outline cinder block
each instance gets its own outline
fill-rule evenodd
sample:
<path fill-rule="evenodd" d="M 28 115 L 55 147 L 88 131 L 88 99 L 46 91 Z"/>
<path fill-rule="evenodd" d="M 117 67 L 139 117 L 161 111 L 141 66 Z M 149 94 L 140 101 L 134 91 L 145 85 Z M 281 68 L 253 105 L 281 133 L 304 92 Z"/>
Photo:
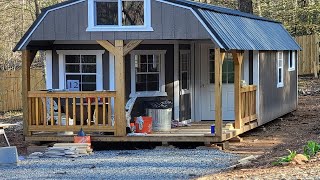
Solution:
<path fill-rule="evenodd" d="M 14 146 L 10 146 L 12 147 L 0 147 L 0 164 L 10 164 L 17 163 L 18 161 L 18 155 L 17 148 Z"/>

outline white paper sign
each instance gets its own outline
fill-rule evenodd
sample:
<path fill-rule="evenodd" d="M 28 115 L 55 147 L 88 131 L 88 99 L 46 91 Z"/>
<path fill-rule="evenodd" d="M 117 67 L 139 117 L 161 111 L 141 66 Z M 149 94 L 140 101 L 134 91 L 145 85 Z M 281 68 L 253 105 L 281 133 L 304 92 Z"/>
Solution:
<path fill-rule="evenodd" d="M 67 89 L 71 91 L 80 91 L 80 85 L 79 80 L 67 80 Z"/>

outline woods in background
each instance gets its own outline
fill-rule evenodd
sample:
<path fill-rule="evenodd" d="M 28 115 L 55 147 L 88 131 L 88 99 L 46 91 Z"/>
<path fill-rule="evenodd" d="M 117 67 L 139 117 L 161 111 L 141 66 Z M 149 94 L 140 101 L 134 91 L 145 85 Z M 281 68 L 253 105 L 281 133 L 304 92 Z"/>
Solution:
<path fill-rule="evenodd" d="M 320 34 L 320 0 L 240 0 L 194 0 L 197 1 L 227 7 L 234 9 L 241 9 L 242 11 L 249 12 L 272 19 L 282 22 L 284 25 L 293 36 L 312 34 L 316 33 Z M 21 62 L 20 53 L 13 53 L 12 50 L 15 45 L 40 13 L 42 8 L 61 2 L 66 0 L 0 0 L 0 41 L 1 39 L 0 48 L 0 70 L 14 70 L 20 68 Z M 42 66 L 42 58 L 38 57 L 33 65 Z"/>

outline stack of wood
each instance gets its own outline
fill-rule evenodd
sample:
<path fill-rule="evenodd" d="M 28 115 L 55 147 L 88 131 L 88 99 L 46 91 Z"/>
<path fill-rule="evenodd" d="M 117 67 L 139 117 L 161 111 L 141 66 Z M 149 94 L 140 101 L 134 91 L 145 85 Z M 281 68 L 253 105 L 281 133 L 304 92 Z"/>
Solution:
<path fill-rule="evenodd" d="M 93 151 L 91 148 L 89 143 L 55 143 L 53 147 L 49 147 L 45 153 L 44 152 L 44 156 L 53 158 L 64 157 L 74 158 L 83 156 L 88 155 L 90 155 Z"/>
<path fill-rule="evenodd" d="M 75 158 L 83 156 L 92 154 L 93 151 L 90 146 L 90 143 L 57 143 L 52 147 L 47 148 L 45 152 L 43 153 L 35 152 L 37 153 L 33 153 L 28 157 L 31 158 L 47 157 L 52 158 L 58 158 L 62 157 Z"/>

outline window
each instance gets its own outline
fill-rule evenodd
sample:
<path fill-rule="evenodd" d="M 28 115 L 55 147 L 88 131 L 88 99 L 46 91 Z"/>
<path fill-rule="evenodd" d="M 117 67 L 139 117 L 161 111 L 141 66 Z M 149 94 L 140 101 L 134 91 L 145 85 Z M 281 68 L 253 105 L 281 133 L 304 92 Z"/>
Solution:
<path fill-rule="evenodd" d="M 181 50 L 180 53 L 180 69 L 181 89 L 186 91 L 189 90 L 190 90 L 191 78 L 191 54 L 190 50 Z"/>
<path fill-rule="evenodd" d="M 295 69 L 296 54 L 296 51 L 289 51 L 288 54 L 288 70 L 290 71 L 294 71 Z"/>
<path fill-rule="evenodd" d="M 106 51 L 102 50 L 57 50 L 59 57 L 59 89 L 67 89 L 71 91 L 88 91 L 103 90 L 102 61 L 102 54 Z"/>
<path fill-rule="evenodd" d="M 284 52 L 281 51 L 277 52 L 277 70 L 278 68 L 277 73 L 277 87 L 282 87 L 284 86 L 283 79 L 283 73 L 284 75 L 283 70 L 283 53 Z"/>
<path fill-rule="evenodd" d="M 132 92 L 130 96 L 136 95 L 140 97 L 166 95 L 164 85 L 165 85 L 164 80 L 164 61 L 165 51 L 158 50 L 154 51 L 132 51 L 131 56 L 131 86 Z"/>
<path fill-rule="evenodd" d="M 92 91 L 96 90 L 96 56 L 94 55 L 66 55 L 65 58 L 65 73 L 66 85 L 66 89 L 72 89 L 82 91 Z"/>
<path fill-rule="evenodd" d="M 231 53 L 226 53 L 222 68 L 222 83 L 229 84 L 233 84 L 234 82 L 234 63 L 233 58 Z M 209 76 L 210 84 L 214 84 L 215 82 L 215 54 L 214 49 L 210 49 L 209 52 Z"/>
<path fill-rule="evenodd" d="M 87 31 L 154 31 L 151 27 L 151 6 L 150 0 L 89 0 L 88 3 L 88 27 Z"/>

